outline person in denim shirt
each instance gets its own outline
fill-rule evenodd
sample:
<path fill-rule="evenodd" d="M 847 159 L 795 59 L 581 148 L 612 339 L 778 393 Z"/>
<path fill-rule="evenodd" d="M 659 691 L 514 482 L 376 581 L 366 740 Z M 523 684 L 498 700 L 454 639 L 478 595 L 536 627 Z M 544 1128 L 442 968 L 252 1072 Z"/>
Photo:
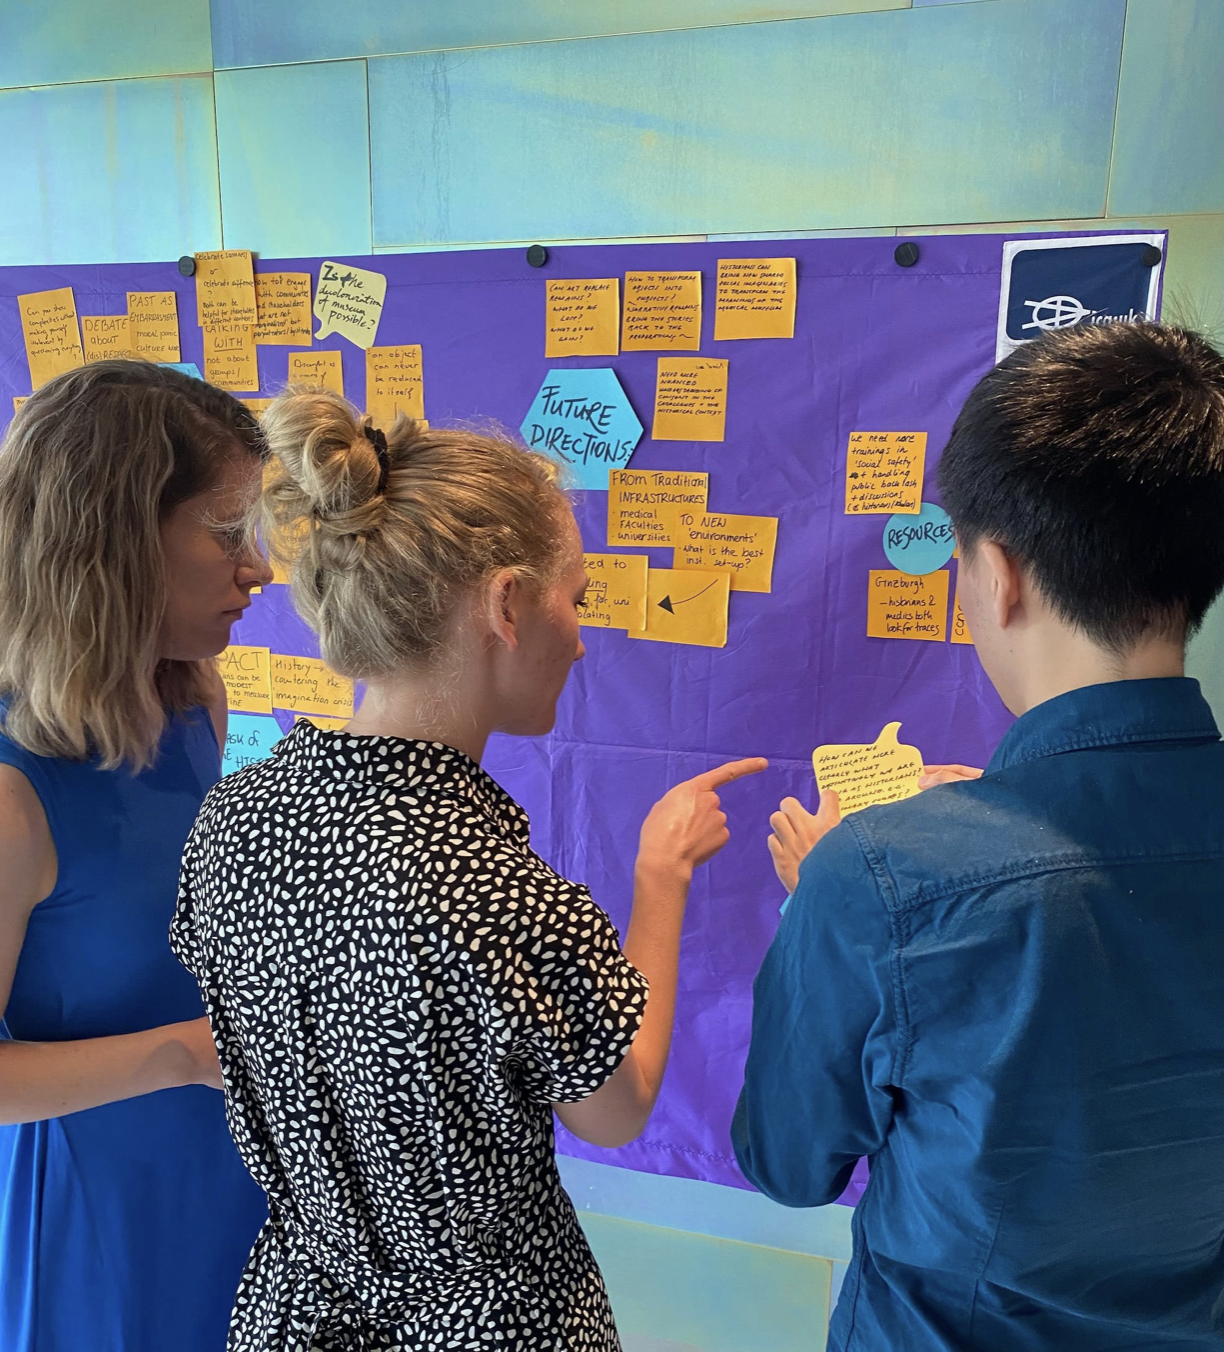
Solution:
<path fill-rule="evenodd" d="M 854 1217 L 854 1253 L 829 1334 L 836 1352 L 1157 1352 L 1224 1349 L 1224 745 L 1209 707 L 1183 667 L 1185 643 L 1224 584 L 1224 361 L 1202 338 L 1178 329 L 1141 324 L 1081 327 L 1044 336 L 1010 356 L 979 382 L 958 418 L 940 467 L 940 487 L 960 540 L 960 599 L 984 669 L 1017 719 L 982 775 L 949 768 L 919 797 L 853 814 L 840 824 L 830 798 L 813 818 L 791 799 L 773 819 L 775 863 L 794 895 L 756 982 L 752 1041 L 733 1136 L 744 1174 L 771 1198 L 793 1207 L 828 1204 L 841 1193 L 859 1156 L 870 1156 L 871 1181 Z"/>

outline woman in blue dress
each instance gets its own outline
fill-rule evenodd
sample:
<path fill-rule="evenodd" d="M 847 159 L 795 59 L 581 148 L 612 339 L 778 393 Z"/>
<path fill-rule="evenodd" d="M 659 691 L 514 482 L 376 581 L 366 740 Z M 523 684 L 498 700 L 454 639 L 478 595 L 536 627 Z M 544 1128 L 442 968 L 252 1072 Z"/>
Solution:
<path fill-rule="evenodd" d="M 57 378 L 29 398 L 0 444 L 0 1010 L 0 1348 L 5 1352 L 222 1352 L 239 1275 L 265 1214 L 263 1196 L 245 1172 L 227 1132 L 216 1057 L 195 982 L 169 951 L 168 938 L 182 848 L 203 797 L 219 775 L 225 732 L 225 693 L 212 663 L 267 571 L 240 528 L 244 507 L 258 480 L 263 442 L 251 414 L 231 396 L 170 369 L 139 362 L 101 362 Z"/>

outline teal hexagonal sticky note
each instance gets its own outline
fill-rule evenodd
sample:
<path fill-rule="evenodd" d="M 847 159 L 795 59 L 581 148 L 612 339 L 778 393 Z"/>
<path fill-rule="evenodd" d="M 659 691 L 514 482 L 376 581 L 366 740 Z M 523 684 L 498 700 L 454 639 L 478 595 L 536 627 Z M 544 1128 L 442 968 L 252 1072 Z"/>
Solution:
<path fill-rule="evenodd" d="M 528 447 L 552 457 L 567 469 L 571 487 L 607 490 L 609 471 L 626 466 L 644 431 L 614 371 L 608 368 L 550 370 L 521 425 L 521 433 Z"/>

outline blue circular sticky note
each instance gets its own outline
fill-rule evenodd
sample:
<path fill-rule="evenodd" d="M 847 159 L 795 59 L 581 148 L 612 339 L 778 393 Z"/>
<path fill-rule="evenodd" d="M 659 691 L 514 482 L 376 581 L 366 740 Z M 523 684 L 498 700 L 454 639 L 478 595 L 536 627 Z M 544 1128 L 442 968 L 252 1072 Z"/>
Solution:
<path fill-rule="evenodd" d="M 944 509 L 933 503 L 923 502 L 918 514 L 896 514 L 889 518 L 884 531 L 883 543 L 885 552 L 891 564 L 900 571 L 910 575 L 922 576 L 940 569 L 953 555 L 956 543 L 951 521 Z"/>

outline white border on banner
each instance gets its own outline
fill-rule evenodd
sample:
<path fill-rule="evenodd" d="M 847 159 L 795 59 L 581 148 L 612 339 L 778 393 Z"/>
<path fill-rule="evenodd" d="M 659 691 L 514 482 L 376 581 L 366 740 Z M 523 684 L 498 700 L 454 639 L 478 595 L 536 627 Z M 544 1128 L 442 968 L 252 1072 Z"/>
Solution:
<path fill-rule="evenodd" d="M 1015 341 L 1009 338 L 1006 332 L 1007 308 L 1013 261 L 1020 252 L 1041 249 L 1094 246 L 1108 244 L 1141 242 L 1154 245 L 1161 249 L 1161 261 L 1152 268 L 1144 316 L 1152 321 L 1158 317 L 1158 302 L 1167 246 L 1167 232 L 1143 233 L 1136 232 L 1104 235 L 1008 240 L 1004 242 L 999 309 L 996 342 L 996 363 L 1032 339 Z"/>

